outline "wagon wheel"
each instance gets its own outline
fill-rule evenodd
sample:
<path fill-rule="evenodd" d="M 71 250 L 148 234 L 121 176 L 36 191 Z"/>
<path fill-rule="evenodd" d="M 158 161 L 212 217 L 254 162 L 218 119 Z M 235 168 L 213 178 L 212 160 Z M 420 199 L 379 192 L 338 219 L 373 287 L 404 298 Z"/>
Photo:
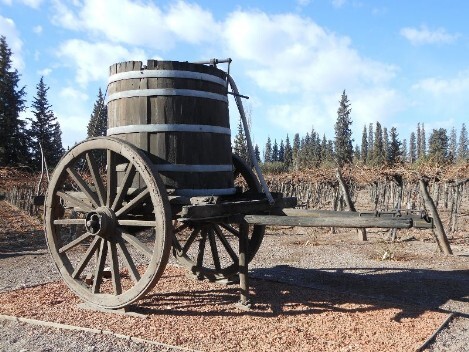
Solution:
<path fill-rule="evenodd" d="M 239 272 L 238 260 L 239 246 L 239 224 L 206 222 L 178 223 L 174 226 L 173 249 L 173 254 L 178 262 L 189 270 L 200 279 L 219 280 L 229 280 Z M 233 154 L 233 167 L 236 186 L 243 186 L 246 192 L 260 193 L 262 189 L 256 176 L 250 168 L 237 156 Z M 253 259 L 261 244 L 265 230 L 265 226 L 255 225 L 250 227 L 248 253 L 248 263 Z"/>
<path fill-rule="evenodd" d="M 56 265 L 69 288 L 82 299 L 93 305 L 111 309 L 124 307 L 138 299 L 154 286 L 162 274 L 169 256 L 171 243 L 171 218 L 169 204 L 165 189 L 158 175 L 153 175 L 150 168 L 150 162 L 145 154 L 126 142 L 111 138 L 96 138 L 82 142 L 69 151 L 61 160 L 55 170 L 46 195 L 45 220 L 45 230 L 49 250 Z"/>

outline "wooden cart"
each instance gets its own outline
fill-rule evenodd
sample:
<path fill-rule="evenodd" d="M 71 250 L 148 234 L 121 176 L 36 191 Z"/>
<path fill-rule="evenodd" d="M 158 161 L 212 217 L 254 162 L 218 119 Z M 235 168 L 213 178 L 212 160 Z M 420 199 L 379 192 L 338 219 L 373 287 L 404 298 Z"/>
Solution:
<path fill-rule="evenodd" d="M 270 193 L 258 169 L 257 174 L 237 156 L 231 154 L 227 95 L 233 93 L 242 112 L 238 91 L 228 92 L 227 73 L 217 68 L 213 60 L 210 65 L 150 60 L 145 67 L 139 62 L 125 62 L 111 66 L 108 93 L 109 136 L 85 140 L 73 147 L 61 160 L 53 173 L 45 199 L 45 229 L 49 251 L 63 279 L 70 289 L 86 302 L 100 308 L 115 309 L 124 307 L 138 300 L 158 282 L 171 255 L 195 277 L 214 281 L 239 279 L 241 288 L 241 306 L 249 307 L 248 263 L 253 259 L 262 242 L 266 225 L 374 228 L 432 227 L 432 221 L 423 215 L 326 212 L 296 209 L 296 199 Z"/>

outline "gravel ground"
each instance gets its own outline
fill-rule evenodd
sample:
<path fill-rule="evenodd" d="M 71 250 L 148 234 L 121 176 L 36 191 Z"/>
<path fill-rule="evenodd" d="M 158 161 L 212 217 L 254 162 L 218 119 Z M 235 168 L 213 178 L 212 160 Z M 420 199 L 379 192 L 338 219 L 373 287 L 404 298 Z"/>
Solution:
<path fill-rule="evenodd" d="M 277 323 L 287 317 L 278 327 L 285 329 L 298 321 L 289 321 L 288 309 L 311 310 L 306 320 L 311 322 L 312 306 L 303 306 L 312 303 L 300 294 L 305 290 L 313 289 L 316 296 L 321 298 L 314 302 L 314 307 L 332 296 L 343 300 L 327 302 L 336 308 L 332 315 L 321 315 L 325 325 L 331 318 L 339 329 L 345 330 L 362 326 L 347 320 L 351 316 L 357 319 L 361 308 L 371 306 L 377 315 L 364 316 L 364 321 L 371 320 L 370 324 L 379 323 L 380 316 L 388 314 L 389 319 L 403 323 L 409 322 L 409 330 L 420 328 L 419 322 L 427 322 L 432 328 L 426 334 L 427 338 L 444 319 L 430 316 L 426 312 L 440 309 L 445 318 L 447 312 L 456 312 L 456 316 L 429 347 L 429 351 L 469 351 L 469 246 L 457 240 L 458 245 L 453 245 L 454 257 L 446 258 L 436 253 L 434 243 L 428 242 L 429 235 L 403 232 L 402 237 L 414 236 L 418 240 L 389 245 L 382 241 L 383 232 L 369 232 L 370 241 L 366 243 L 357 242 L 355 232 L 349 231 L 334 236 L 311 230 L 269 229 L 269 233 L 250 267 L 252 277 L 264 280 L 251 280 L 255 291 L 254 298 L 261 309 L 266 309 L 263 305 L 281 292 L 290 292 L 289 300 L 283 302 L 282 313 L 270 314 Z M 0 216 L 0 292 L 7 294 L 14 290 L 60 280 L 47 252 L 39 222 L 29 219 L 27 224 L 18 220 L 22 216 L 15 213 L 13 218 L 19 222 L 12 227 L 12 220 L 6 218 L 3 211 Z M 0 319 L 0 351 L 176 351 L 181 349 L 132 341 L 115 336 L 37 326 L 28 324 Z M 184 319 L 189 321 L 205 314 L 205 320 L 210 319 L 210 313 L 221 308 L 232 315 L 228 321 L 240 319 L 246 327 L 245 315 L 233 312 L 225 304 L 236 299 L 236 287 L 213 289 L 218 295 L 211 294 L 213 285 L 195 282 L 189 298 L 197 302 L 188 302 L 187 292 L 176 310 L 170 308 L 170 314 L 175 316 L 182 315 Z M 276 287 L 271 298 L 267 290 L 270 281 L 286 282 L 295 286 Z M 42 287 L 59 291 L 64 289 L 51 284 L 32 288 L 38 298 Z M 367 350 L 351 343 L 349 348 L 335 344 L 336 350 Z M 0 202 L 0 208 L 8 214 L 14 213 L 5 202 Z M 200 338 L 205 339 L 217 332 L 204 330 Z M 377 260 L 388 251 L 394 260 Z M 143 300 L 141 306 L 145 308 L 154 301 Z M 215 300 L 214 304 L 207 304 L 207 300 Z M 372 343 L 377 337 L 368 337 Z M 276 343 L 270 335 L 272 346 Z M 340 315 L 341 309 L 348 314 Z M 178 278 L 177 269 L 173 274 Z M 184 281 L 184 285 L 193 285 Z M 201 298 L 204 304 L 199 306 Z"/>

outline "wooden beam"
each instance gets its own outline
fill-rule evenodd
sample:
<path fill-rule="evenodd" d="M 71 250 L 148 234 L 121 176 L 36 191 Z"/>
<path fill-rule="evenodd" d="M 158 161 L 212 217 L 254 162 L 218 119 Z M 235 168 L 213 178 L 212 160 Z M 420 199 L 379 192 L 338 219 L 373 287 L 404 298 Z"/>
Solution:
<path fill-rule="evenodd" d="M 247 223 L 259 225 L 286 226 L 319 227 L 332 227 L 355 228 L 408 228 L 412 227 L 413 222 L 411 218 L 379 218 L 357 217 L 347 217 L 343 218 L 337 217 L 322 217 L 300 216 L 287 216 L 265 215 L 246 215 L 244 218 Z"/>

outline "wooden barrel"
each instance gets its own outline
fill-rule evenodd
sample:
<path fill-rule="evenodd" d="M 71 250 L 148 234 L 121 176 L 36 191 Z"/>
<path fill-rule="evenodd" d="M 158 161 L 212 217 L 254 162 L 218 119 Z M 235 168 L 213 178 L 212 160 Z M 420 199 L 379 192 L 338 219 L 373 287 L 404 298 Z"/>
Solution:
<path fill-rule="evenodd" d="M 154 165 L 154 170 L 160 174 L 170 194 L 189 196 L 226 195 L 235 193 L 232 167 L 231 144 L 226 79 L 226 73 L 215 67 L 184 62 L 148 60 L 146 67 L 139 61 L 131 61 L 114 64 L 110 68 L 107 103 L 108 113 L 108 126 L 107 135 L 123 139 L 148 152 Z"/>

